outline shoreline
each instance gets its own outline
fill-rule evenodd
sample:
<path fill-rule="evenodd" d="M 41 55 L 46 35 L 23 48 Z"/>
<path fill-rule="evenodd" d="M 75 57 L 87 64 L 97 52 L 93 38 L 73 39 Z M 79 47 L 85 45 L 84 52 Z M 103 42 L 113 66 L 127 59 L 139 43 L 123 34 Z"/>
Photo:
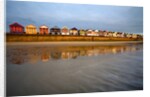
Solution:
<path fill-rule="evenodd" d="M 55 46 L 60 45 L 72 45 L 77 46 L 75 45 L 79 46 L 77 45 L 84 45 L 82 46 L 86 45 L 84 46 L 93 45 L 119 45 L 122 44 L 120 45 L 127 44 L 138 44 L 136 43 L 140 44 L 139 43 L 143 44 L 143 41 L 101 41 L 95 42 L 91 41 L 93 42 L 89 41 L 90 42 L 84 41 L 77 41 L 79 42 L 75 41 L 66 41 L 64 42 L 5 42 L 7 46 L 8 45 L 57 45 Z"/>

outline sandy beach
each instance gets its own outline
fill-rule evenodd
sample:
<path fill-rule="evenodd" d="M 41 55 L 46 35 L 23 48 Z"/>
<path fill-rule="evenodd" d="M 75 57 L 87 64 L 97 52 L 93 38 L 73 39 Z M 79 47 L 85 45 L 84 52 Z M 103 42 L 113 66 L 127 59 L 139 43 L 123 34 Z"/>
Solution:
<path fill-rule="evenodd" d="M 112 41 L 114 42 L 109 41 L 105 42 L 107 41 L 103 42 L 104 41 L 98 42 L 80 42 L 82 41 L 78 42 L 77 41 L 71 42 L 73 41 L 69 42 L 70 41 L 66 42 L 7 42 L 6 45 L 40 45 L 38 44 L 43 45 L 71 45 L 75 46 L 78 45 L 76 46 L 83 45 L 87 46 L 90 45 L 113 45 L 118 44 L 116 45 L 121 44 L 128 44 L 139 43 L 143 43 L 143 41 L 114 41 L 116 42 Z"/>

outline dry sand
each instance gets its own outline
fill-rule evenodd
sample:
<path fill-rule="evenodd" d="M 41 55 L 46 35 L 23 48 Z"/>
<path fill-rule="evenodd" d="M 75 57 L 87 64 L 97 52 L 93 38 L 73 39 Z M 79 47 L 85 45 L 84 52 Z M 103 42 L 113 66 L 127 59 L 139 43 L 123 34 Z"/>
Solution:
<path fill-rule="evenodd" d="M 112 41 L 106 42 L 101 41 L 103 42 L 84 42 L 78 41 L 80 42 L 74 41 L 76 42 L 7 42 L 6 45 L 40 45 L 38 44 L 43 45 L 75 45 L 73 46 L 78 45 L 78 46 L 81 45 L 87 45 L 85 46 L 92 45 L 108 45 L 123 44 L 129 44 L 132 43 L 130 44 L 135 43 L 143 43 L 143 41 L 117 41 L 113 42 L 115 41 L 111 42 Z"/>

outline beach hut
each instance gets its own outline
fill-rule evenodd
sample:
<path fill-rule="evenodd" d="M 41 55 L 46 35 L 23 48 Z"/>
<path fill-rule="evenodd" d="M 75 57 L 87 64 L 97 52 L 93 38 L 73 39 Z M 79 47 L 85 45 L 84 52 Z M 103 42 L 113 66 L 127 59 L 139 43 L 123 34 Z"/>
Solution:
<path fill-rule="evenodd" d="M 54 27 L 50 29 L 50 34 L 53 35 L 61 35 L 61 29 L 56 26 L 54 26 Z"/>
<path fill-rule="evenodd" d="M 64 26 L 65 27 L 62 27 L 61 31 L 61 35 L 70 35 L 68 27 Z"/>
<path fill-rule="evenodd" d="M 87 32 L 87 36 L 99 36 L 98 32 L 100 31 L 96 30 L 89 29 Z"/>
<path fill-rule="evenodd" d="M 27 25 L 26 28 L 26 34 L 37 34 L 37 31 L 36 26 L 35 26 L 31 24 L 29 25 Z"/>
<path fill-rule="evenodd" d="M 40 26 L 39 29 L 40 33 L 39 34 L 45 35 L 49 34 L 48 31 L 48 27 L 44 25 Z"/>
<path fill-rule="evenodd" d="M 92 35 L 93 30 L 92 29 L 88 29 L 86 33 L 88 37 L 89 36 L 93 36 Z"/>
<path fill-rule="evenodd" d="M 124 38 L 125 37 L 125 33 L 123 32 L 122 31 L 120 37 Z"/>
<path fill-rule="evenodd" d="M 70 34 L 73 35 L 80 35 L 78 33 L 78 29 L 74 27 L 75 28 L 70 29 Z"/>
<path fill-rule="evenodd" d="M 113 37 L 113 32 L 109 31 L 108 34 L 109 37 Z"/>
<path fill-rule="evenodd" d="M 79 33 L 81 36 L 86 36 L 86 30 L 82 29 L 81 30 L 80 28 Z"/>
<path fill-rule="evenodd" d="M 92 30 L 92 36 L 99 36 L 99 33 L 98 35 L 99 31 L 100 30 Z"/>
<path fill-rule="evenodd" d="M 99 30 L 94 30 L 93 32 L 93 36 L 99 36 Z"/>
<path fill-rule="evenodd" d="M 20 24 L 16 22 L 14 23 L 9 25 L 10 33 L 15 34 L 23 34 L 24 32 L 24 27 Z"/>
<path fill-rule="evenodd" d="M 124 38 L 128 37 L 127 36 L 127 33 L 124 33 Z"/>
<path fill-rule="evenodd" d="M 109 35 L 108 36 L 108 31 L 104 30 L 103 33 L 104 31 L 104 37 L 108 37 Z"/>
<path fill-rule="evenodd" d="M 117 37 L 122 37 L 122 32 L 118 32 L 117 35 Z"/>
<path fill-rule="evenodd" d="M 125 36 L 128 38 L 132 38 L 132 34 L 129 34 L 129 33 Z"/>
<path fill-rule="evenodd" d="M 137 38 L 139 36 L 136 34 L 132 34 L 132 38 Z"/>
<path fill-rule="evenodd" d="M 98 32 L 99 36 L 104 37 L 104 31 L 101 30 Z"/>
<path fill-rule="evenodd" d="M 115 37 L 117 37 L 117 33 L 119 32 L 114 32 L 112 36 Z"/>
<path fill-rule="evenodd" d="M 143 39 L 143 35 L 141 34 L 137 34 L 137 38 L 142 39 Z"/>
<path fill-rule="evenodd" d="M 113 37 L 122 37 L 123 35 L 123 33 L 121 32 L 114 32 L 113 35 Z"/>

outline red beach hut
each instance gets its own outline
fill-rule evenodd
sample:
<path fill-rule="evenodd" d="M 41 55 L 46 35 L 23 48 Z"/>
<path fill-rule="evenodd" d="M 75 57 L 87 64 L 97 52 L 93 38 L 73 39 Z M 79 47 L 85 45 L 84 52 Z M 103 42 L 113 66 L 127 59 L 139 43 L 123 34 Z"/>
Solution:
<path fill-rule="evenodd" d="M 24 32 L 24 28 L 20 23 L 19 25 L 16 21 L 15 23 L 9 25 L 10 31 L 10 33 L 17 34 L 23 34 Z"/>
<path fill-rule="evenodd" d="M 45 34 L 43 35 L 49 34 L 48 31 L 48 27 L 44 25 L 40 26 L 39 30 L 40 28 L 40 34 Z"/>

